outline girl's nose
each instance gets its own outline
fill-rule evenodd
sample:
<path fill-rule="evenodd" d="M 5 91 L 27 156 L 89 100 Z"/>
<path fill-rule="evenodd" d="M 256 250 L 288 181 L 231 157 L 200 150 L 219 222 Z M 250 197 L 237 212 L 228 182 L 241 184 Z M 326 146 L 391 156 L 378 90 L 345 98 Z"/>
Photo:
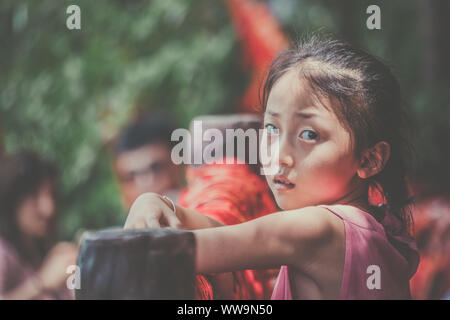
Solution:
<path fill-rule="evenodd" d="M 292 167 L 294 164 L 294 158 L 292 150 L 292 148 L 289 141 L 288 142 L 288 137 L 284 137 L 284 139 L 281 139 L 280 143 L 279 156 L 279 162 L 280 166 Z"/>

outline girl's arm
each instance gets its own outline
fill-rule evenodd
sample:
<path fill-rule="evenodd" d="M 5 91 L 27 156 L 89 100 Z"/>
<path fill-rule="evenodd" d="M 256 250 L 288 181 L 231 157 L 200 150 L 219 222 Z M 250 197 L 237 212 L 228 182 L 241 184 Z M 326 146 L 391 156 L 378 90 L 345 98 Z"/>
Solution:
<path fill-rule="evenodd" d="M 340 228 L 344 228 L 339 218 L 325 209 L 313 206 L 300 209 L 275 213 L 237 225 L 226 226 L 215 220 L 192 210 L 177 206 L 175 215 L 172 209 L 171 204 L 156 194 L 144 194 L 137 199 L 131 209 L 125 227 L 127 229 L 168 226 L 187 229 L 202 229 L 193 231 L 197 241 L 197 247 L 196 264 L 198 273 L 217 273 L 249 269 L 263 269 L 276 268 L 284 264 L 293 266 L 302 269 L 309 264 L 326 248 L 335 240 Z"/>
<path fill-rule="evenodd" d="M 241 224 L 193 231 L 197 241 L 197 249 L 196 264 L 198 273 L 216 273 L 248 269 L 265 269 L 278 268 L 282 265 L 290 265 L 301 270 L 313 262 L 317 256 L 335 240 L 342 223 L 331 213 L 324 209 L 316 207 L 308 207 L 301 209 L 275 213 Z"/>
<path fill-rule="evenodd" d="M 172 203 L 155 193 L 144 193 L 136 199 L 131 208 L 124 226 L 125 229 L 131 229 L 167 227 L 181 228 L 190 230 L 195 229 L 211 228 L 215 227 L 224 226 L 224 224 L 212 218 L 189 209 L 176 205 L 175 214 L 172 207 Z"/>

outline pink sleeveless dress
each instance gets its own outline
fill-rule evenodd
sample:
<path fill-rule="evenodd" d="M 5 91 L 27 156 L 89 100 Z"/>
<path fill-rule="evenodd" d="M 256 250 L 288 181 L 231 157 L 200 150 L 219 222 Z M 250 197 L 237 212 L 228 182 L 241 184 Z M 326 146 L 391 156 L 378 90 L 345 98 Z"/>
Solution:
<path fill-rule="evenodd" d="M 419 254 L 414 239 L 405 232 L 400 233 L 401 225 L 399 219 L 388 212 L 380 224 L 371 214 L 354 206 L 337 204 L 339 205 L 318 205 L 325 208 L 342 219 L 344 223 L 345 233 L 345 259 L 343 275 L 339 299 L 411 299 L 409 281 L 416 271 L 419 263 Z M 271 300 L 289 300 L 293 298 L 290 285 L 288 266 L 282 266 L 275 284 Z"/>

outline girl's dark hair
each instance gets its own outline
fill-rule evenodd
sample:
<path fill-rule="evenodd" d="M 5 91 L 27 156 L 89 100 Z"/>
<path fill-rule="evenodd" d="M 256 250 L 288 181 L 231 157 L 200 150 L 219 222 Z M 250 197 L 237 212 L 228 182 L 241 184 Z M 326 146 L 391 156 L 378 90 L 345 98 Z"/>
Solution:
<path fill-rule="evenodd" d="M 409 196 L 407 182 L 407 173 L 410 168 L 410 161 L 414 153 L 408 137 L 410 120 L 403 102 L 399 83 L 388 66 L 370 54 L 362 50 L 358 49 L 343 41 L 332 39 L 323 36 L 313 35 L 307 39 L 300 41 L 295 47 L 280 54 L 271 64 L 260 95 L 263 111 L 265 111 L 270 92 L 276 81 L 288 71 L 293 69 L 298 70 L 299 78 L 306 79 L 317 98 L 326 97 L 336 102 L 330 106 L 342 125 L 350 132 L 352 146 L 356 156 L 360 157 L 363 151 L 373 146 L 380 141 L 386 141 L 391 147 L 390 157 L 382 171 L 367 179 L 366 189 L 378 190 L 386 200 L 388 210 L 401 219 L 404 228 L 411 232 L 413 198 Z M 374 215 L 381 212 L 374 206 Z"/>
<path fill-rule="evenodd" d="M 15 248 L 21 257 L 33 265 L 37 265 L 42 261 L 36 261 L 35 257 L 32 257 L 32 253 L 28 252 L 23 244 L 20 230 L 17 219 L 17 211 L 19 206 L 26 197 L 36 194 L 43 183 L 48 182 L 52 183 L 55 199 L 56 197 L 56 191 L 57 169 L 53 163 L 43 159 L 35 153 L 30 151 L 22 151 L 13 155 L 5 155 L 0 158 L 0 236 Z M 50 227 L 50 231 L 44 238 L 37 241 L 40 259 L 42 259 L 46 253 L 54 243 L 55 233 L 55 220 L 53 217 Z"/>

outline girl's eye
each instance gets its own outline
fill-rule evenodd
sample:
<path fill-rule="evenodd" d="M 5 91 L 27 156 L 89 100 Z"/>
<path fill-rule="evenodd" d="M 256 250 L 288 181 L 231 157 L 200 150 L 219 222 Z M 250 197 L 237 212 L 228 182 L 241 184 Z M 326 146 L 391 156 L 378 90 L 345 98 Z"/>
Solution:
<path fill-rule="evenodd" d="M 317 140 L 318 138 L 318 134 L 315 132 L 311 130 L 305 130 L 301 132 L 300 137 L 305 140 Z"/>
<path fill-rule="evenodd" d="M 266 128 L 268 134 L 270 135 L 274 134 L 278 134 L 278 130 L 275 126 L 271 124 L 268 124 L 265 126 L 265 130 Z"/>

